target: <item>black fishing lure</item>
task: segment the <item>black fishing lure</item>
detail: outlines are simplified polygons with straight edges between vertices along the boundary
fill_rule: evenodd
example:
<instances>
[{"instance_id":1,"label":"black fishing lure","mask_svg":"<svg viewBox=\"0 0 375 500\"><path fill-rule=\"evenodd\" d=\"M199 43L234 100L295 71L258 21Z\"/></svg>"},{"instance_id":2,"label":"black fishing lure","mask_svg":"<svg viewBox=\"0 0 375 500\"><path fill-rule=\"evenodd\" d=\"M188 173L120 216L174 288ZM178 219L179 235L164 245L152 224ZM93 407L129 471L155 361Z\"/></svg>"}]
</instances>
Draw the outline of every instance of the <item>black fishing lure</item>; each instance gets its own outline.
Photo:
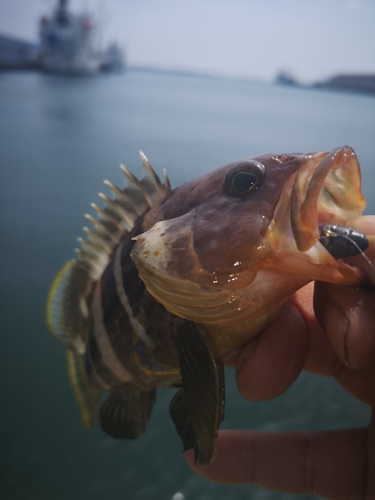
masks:
<instances>
[{"instance_id":1,"label":"black fishing lure","mask_svg":"<svg viewBox=\"0 0 375 500\"><path fill-rule=\"evenodd\" d=\"M367 237L362 233L349 227L332 224L328 224L322 227L320 234L320 238L319 240L329 253L336 259L351 257L361 254L367 249L369 243Z\"/></svg>"}]
</instances>

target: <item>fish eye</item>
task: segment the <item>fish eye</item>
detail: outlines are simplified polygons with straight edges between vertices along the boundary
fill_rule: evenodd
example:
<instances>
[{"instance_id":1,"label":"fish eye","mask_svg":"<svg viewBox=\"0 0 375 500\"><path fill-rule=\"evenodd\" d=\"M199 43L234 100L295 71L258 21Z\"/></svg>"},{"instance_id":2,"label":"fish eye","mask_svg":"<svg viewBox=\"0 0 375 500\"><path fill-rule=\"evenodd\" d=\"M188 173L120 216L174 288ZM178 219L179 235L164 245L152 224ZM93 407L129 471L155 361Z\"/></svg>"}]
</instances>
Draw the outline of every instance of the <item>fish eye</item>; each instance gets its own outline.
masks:
<instances>
[{"instance_id":1,"label":"fish eye","mask_svg":"<svg viewBox=\"0 0 375 500\"><path fill-rule=\"evenodd\" d=\"M227 173L223 185L224 190L229 194L236 197L243 197L248 195L258 189L262 183L265 172L265 167L261 162L254 160L250 160L246 161L242 161L234 165Z\"/></svg>"}]
</instances>

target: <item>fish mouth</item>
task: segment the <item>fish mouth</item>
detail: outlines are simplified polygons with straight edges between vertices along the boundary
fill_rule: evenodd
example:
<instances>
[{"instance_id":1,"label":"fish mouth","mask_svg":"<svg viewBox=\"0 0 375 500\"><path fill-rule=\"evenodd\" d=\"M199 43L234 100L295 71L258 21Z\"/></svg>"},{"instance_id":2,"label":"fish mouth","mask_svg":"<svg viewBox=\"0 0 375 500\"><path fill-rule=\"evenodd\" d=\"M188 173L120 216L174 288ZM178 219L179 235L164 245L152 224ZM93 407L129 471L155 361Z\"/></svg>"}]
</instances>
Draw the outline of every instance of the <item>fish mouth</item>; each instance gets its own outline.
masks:
<instances>
[{"instance_id":1,"label":"fish mouth","mask_svg":"<svg viewBox=\"0 0 375 500\"><path fill-rule=\"evenodd\" d=\"M321 228L327 224L347 225L349 221L361 215L366 205L365 200L361 192L361 176L359 162L352 148L348 146L343 146L334 149L330 152L325 152L307 155L300 168L286 183L274 211L274 217L268 232L267 236L279 261L283 260L288 262L289 269L295 269L296 265L288 258L294 253L294 260L298 251L299 257L298 273L303 265L306 273L308 261L313 267L308 272L313 275L311 279L323 279L329 281L346 283L358 281L358 272L343 262L334 258L319 241Z\"/></svg>"}]
</instances>

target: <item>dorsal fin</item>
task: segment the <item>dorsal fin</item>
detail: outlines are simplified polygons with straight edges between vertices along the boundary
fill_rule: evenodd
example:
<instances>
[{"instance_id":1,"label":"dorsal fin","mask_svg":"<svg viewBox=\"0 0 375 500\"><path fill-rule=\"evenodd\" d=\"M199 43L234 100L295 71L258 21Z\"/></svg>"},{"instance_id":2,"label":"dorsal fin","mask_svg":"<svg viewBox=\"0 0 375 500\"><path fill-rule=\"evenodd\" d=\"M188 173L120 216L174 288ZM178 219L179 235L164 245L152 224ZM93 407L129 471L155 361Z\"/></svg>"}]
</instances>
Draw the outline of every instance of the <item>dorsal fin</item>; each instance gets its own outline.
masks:
<instances>
[{"instance_id":1,"label":"dorsal fin","mask_svg":"<svg viewBox=\"0 0 375 500\"><path fill-rule=\"evenodd\" d=\"M92 224L92 229L84 228L86 239L78 238L81 248L76 250L76 259L66 263L56 277L50 290L47 302L47 323L52 335L68 347L83 353L85 349L85 333L87 329L89 303L94 284L100 277L117 247L149 209L157 205L167 197L171 190L168 178L164 170L165 180L163 184L150 165L144 154L139 152L144 166L144 175L140 181L124 167L120 166L126 178L126 187L122 190L106 180L105 184L112 190L113 198L100 194L104 202L104 207L100 209L97 205L92 204L97 214L97 220L89 214L85 216Z\"/></svg>"}]
</instances>

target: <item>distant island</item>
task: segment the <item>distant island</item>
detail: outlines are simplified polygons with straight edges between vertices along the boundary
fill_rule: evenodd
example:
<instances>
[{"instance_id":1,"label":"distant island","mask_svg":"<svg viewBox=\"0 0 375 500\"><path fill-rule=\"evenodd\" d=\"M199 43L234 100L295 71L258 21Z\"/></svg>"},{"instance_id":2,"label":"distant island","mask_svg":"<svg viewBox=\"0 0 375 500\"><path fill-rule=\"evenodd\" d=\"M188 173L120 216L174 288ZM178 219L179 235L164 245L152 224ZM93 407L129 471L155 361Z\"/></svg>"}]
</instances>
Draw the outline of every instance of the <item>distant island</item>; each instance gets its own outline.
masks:
<instances>
[{"instance_id":1,"label":"distant island","mask_svg":"<svg viewBox=\"0 0 375 500\"><path fill-rule=\"evenodd\" d=\"M275 83L280 85L295 86L299 86L299 85L297 81L292 74L286 71L282 71L276 76L275 81Z\"/></svg>"},{"instance_id":2,"label":"distant island","mask_svg":"<svg viewBox=\"0 0 375 500\"><path fill-rule=\"evenodd\" d=\"M375 74L349 74L337 75L323 81L314 83L310 85L304 85L299 83L295 77L286 71L281 71L276 77L274 82L278 85L292 86L304 88L329 89L333 90L344 91L358 92L370 94L375 94Z\"/></svg>"},{"instance_id":3,"label":"distant island","mask_svg":"<svg viewBox=\"0 0 375 500\"><path fill-rule=\"evenodd\" d=\"M362 92L371 93L375 94L375 74L361 75L347 74L335 76L325 81L313 84L313 88L318 88L338 90L346 90L358 92Z\"/></svg>"}]
</instances>

